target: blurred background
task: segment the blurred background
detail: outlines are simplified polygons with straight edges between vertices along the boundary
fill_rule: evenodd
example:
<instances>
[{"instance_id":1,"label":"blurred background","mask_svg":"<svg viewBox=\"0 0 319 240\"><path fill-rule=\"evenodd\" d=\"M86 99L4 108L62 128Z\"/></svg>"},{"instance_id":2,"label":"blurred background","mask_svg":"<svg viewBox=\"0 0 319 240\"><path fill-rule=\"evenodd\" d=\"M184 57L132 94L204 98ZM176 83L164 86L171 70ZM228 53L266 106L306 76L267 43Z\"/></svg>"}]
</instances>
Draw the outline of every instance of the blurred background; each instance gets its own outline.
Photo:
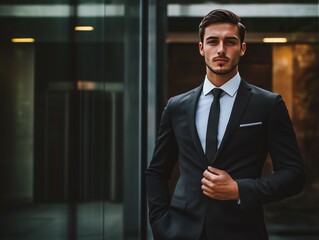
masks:
<instances>
[{"instance_id":1,"label":"blurred background","mask_svg":"<svg viewBox=\"0 0 319 240\"><path fill-rule=\"evenodd\" d=\"M219 0L213 1L187 0L1 0L0 7L0 202L0 240L93 240L152 239L148 224L144 172L151 158L157 126L163 107L169 97L188 90L200 84L204 80L205 67L198 51L198 26L203 16L214 8L226 8L240 15L248 31L246 40L248 49L240 64L241 75L247 81L269 90L282 94L292 118L307 170L307 182L304 191L298 196L265 206L267 226L270 234L270 240L310 240L319 239L319 23L319 0L267 0L257 1L247 0ZM271 172L271 160L267 159L264 174ZM179 174L175 172L172 180Z\"/></svg>"}]
</instances>

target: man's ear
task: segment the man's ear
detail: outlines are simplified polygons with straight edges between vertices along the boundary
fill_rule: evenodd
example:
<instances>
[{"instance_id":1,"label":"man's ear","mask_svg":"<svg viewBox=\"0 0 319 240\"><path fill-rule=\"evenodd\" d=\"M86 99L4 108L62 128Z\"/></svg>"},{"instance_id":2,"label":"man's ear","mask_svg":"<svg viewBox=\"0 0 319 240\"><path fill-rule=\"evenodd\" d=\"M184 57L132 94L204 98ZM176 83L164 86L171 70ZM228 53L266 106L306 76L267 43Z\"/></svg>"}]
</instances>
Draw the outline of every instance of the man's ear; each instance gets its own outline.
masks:
<instances>
[{"instance_id":1,"label":"man's ear","mask_svg":"<svg viewBox=\"0 0 319 240\"><path fill-rule=\"evenodd\" d=\"M245 54L247 47L246 43L244 41L242 44L240 55L241 57Z\"/></svg>"},{"instance_id":2,"label":"man's ear","mask_svg":"<svg viewBox=\"0 0 319 240\"><path fill-rule=\"evenodd\" d=\"M199 49L199 53L203 56L204 56L203 47L203 46L202 42L199 42L198 45Z\"/></svg>"}]
</instances>

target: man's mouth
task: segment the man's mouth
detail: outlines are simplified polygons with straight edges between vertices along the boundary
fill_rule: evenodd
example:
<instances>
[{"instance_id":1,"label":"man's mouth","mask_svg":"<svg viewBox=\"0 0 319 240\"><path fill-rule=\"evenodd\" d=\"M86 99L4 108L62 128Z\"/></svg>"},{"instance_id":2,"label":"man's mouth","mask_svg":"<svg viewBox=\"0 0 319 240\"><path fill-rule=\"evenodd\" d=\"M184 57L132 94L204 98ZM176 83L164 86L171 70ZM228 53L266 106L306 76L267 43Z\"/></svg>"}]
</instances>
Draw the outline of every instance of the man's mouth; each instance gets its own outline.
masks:
<instances>
[{"instance_id":1,"label":"man's mouth","mask_svg":"<svg viewBox=\"0 0 319 240\"><path fill-rule=\"evenodd\" d=\"M218 62L223 63L228 61L228 59L227 58L223 58L217 57L219 58L214 58L213 60L214 62Z\"/></svg>"}]
</instances>

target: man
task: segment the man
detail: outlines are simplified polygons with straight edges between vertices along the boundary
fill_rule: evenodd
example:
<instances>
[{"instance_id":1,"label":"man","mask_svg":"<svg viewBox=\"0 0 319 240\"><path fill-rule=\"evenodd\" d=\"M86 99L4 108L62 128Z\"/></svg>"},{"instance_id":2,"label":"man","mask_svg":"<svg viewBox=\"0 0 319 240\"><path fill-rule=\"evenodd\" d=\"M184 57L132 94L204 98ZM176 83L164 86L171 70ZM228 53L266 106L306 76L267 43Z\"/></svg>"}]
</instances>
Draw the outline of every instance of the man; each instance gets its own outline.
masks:
<instances>
[{"instance_id":1,"label":"man","mask_svg":"<svg viewBox=\"0 0 319 240\"><path fill-rule=\"evenodd\" d=\"M227 10L217 9L205 16L199 27L199 51L206 63L206 77L203 84L193 90L170 99L163 113L152 160L146 172L148 189L149 215L154 238L158 240L195 240L199 239L232 240L261 240L268 239L263 213L263 205L270 202L277 201L296 194L302 190L305 178L303 164L288 111L280 95L272 93L249 84L240 78L238 71L239 58L246 52L245 28L237 15ZM170 200L168 182L177 160L180 173L172 198ZM274 174L262 176L262 169L268 152L272 159Z\"/></svg>"}]
</instances>

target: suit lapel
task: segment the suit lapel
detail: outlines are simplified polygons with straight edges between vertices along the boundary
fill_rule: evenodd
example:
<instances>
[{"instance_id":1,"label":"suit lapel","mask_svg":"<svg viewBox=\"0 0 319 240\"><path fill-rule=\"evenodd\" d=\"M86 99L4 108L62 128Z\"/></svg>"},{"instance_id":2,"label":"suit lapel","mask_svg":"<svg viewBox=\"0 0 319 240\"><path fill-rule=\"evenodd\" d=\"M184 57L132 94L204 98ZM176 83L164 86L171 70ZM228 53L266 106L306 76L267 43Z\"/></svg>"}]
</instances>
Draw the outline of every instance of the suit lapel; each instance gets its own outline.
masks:
<instances>
[{"instance_id":1,"label":"suit lapel","mask_svg":"<svg viewBox=\"0 0 319 240\"><path fill-rule=\"evenodd\" d=\"M188 118L190 132L192 136L192 138L194 142L195 147L201 158L201 159L206 166L208 162L208 161L204 152L202 148L198 134L196 127L195 118L196 114L196 110L199 97L202 92L203 84L195 89L194 90L193 94L191 97L189 105Z\"/></svg>"},{"instance_id":2,"label":"suit lapel","mask_svg":"<svg viewBox=\"0 0 319 240\"><path fill-rule=\"evenodd\" d=\"M236 98L234 104L228 124L223 138L219 148L215 156L212 165L217 160L220 155L224 150L231 138L234 132L237 128L239 124L239 122L246 108L248 102L251 96L251 89L247 83L243 80L241 80L241 84L240 84Z\"/></svg>"}]
</instances>

